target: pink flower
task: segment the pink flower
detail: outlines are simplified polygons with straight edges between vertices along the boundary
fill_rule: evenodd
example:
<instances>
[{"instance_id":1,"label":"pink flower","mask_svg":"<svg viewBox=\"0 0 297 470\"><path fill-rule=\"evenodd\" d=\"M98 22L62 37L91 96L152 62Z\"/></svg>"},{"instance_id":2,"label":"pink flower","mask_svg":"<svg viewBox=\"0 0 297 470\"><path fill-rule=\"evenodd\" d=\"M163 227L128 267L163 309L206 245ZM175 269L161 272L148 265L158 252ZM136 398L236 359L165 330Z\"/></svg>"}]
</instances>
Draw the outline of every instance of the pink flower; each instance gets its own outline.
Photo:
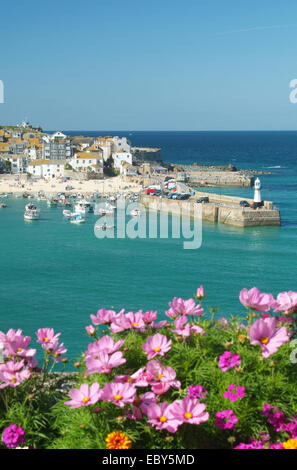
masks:
<instances>
[{"instance_id":1,"label":"pink flower","mask_svg":"<svg viewBox=\"0 0 297 470\"><path fill-rule=\"evenodd\" d=\"M197 325L193 325L192 327L191 325L191 332L194 332L194 334L200 334L204 336L206 336L206 332L201 327Z\"/></svg>"},{"instance_id":2,"label":"pink flower","mask_svg":"<svg viewBox=\"0 0 297 470\"><path fill-rule=\"evenodd\" d=\"M115 382L128 383L132 384L136 387L148 387L151 379L151 375L147 373L144 367L137 371L132 375L121 375L115 376Z\"/></svg>"},{"instance_id":3,"label":"pink flower","mask_svg":"<svg viewBox=\"0 0 297 470\"><path fill-rule=\"evenodd\" d=\"M205 399L208 393L209 392L200 385L192 385L188 387L188 398L194 399L198 399L200 400Z\"/></svg>"},{"instance_id":4,"label":"pink flower","mask_svg":"<svg viewBox=\"0 0 297 470\"><path fill-rule=\"evenodd\" d=\"M83 406L87 406L92 405L96 403L101 399L102 391L99 384L95 382L89 388L89 384L82 384L79 389L70 389L69 394L71 400L64 402L64 404L69 405L71 409L77 408Z\"/></svg>"},{"instance_id":5,"label":"pink flower","mask_svg":"<svg viewBox=\"0 0 297 470\"><path fill-rule=\"evenodd\" d=\"M228 369L236 367L240 365L240 356L237 354L233 354L229 351L225 351L219 358L219 366L223 372L226 372Z\"/></svg>"},{"instance_id":6,"label":"pink flower","mask_svg":"<svg viewBox=\"0 0 297 470\"><path fill-rule=\"evenodd\" d=\"M97 341L88 345L88 349L86 352L86 357L92 357L96 359L97 358L99 353L102 352L106 352L107 354L111 354L115 352L124 344L125 340L120 340L116 342L108 335L102 337Z\"/></svg>"},{"instance_id":7,"label":"pink flower","mask_svg":"<svg viewBox=\"0 0 297 470\"><path fill-rule=\"evenodd\" d=\"M220 412L216 413L216 417L215 424L218 427L223 430L226 429L233 429L238 421L238 420L234 413L232 409L228 410L224 410Z\"/></svg>"},{"instance_id":8,"label":"pink flower","mask_svg":"<svg viewBox=\"0 0 297 470\"><path fill-rule=\"evenodd\" d=\"M184 300L181 298L174 297L173 301L169 303L170 309L165 312L165 314L169 317L174 319L181 315L198 315L198 316L202 315L204 311L198 303L197 307L193 299Z\"/></svg>"},{"instance_id":9,"label":"pink flower","mask_svg":"<svg viewBox=\"0 0 297 470\"><path fill-rule=\"evenodd\" d=\"M85 362L86 362L87 371L86 372L87 375L97 373L109 374L113 368L117 367L125 363L127 359L125 359L120 351L116 351L116 352L110 355L106 352L98 352L98 356L97 360L92 357L87 357Z\"/></svg>"},{"instance_id":10,"label":"pink flower","mask_svg":"<svg viewBox=\"0 0 297 470\"><path fill-rule=\"evenodd\" d=\"M129 312L126 314L122 313L116 316L113 320L111 324L110 329L113 333L117 333L129 329L144 330L146 326L144 321L143 320L143 315L141 311L134 313L133 312Z\"/></svg>"},{"instance_id":11,"label":"pink flower","mask_svg":"<svg viewBox=\"0 0 297 470\"><path fill-rule=\"evenodd\" d=\"M201 404L197 399L192 399L187 397L183 399L173 402L170 410L173 416L181 423L187 423L199 425L201 423L209 419L209 413L205 412L205 408L206 408L205 404Z\"/></svg>"},{"instance_id":12,"label":"pink flower","mask_svg":"<svg viewBox=\"0 0 297 470\"><path fill-rule=\"evenodd\" d=\"M0 385L0 389L6 388L8 386L14 388L21 384L24 380L28 380L31 375L31 371L27 368L22 369L24 370L18 371L12 371L12 372L5 370L0 372L0 379L3 383Z\"/></svg>"},{"instance_id":13,"label":"pink flower","mask_svg":"<svg viewBox=\"0 0 297 470\"><path fill-rule=\"evenodd\" d=\"M171 348L171 345L172 341L167 339L168 338L164 335L158 333L153 336L148 337L146 343L142 344L142 349L146 352L147 356L148 361L158 355L164 356Z\"/></svg>"},{"instance_id":14,"label":"pink flower","mask_svg":"<svg viewBox=\"0 0 297 470\"><path fill-rule=\"evenodd\" d=\"M25 432L21 427L14 424L11 424L11 425L3 430L2 438L2 442L4 443L7 448L15 448L20 446L21 444L25 442Z\"/></svg>"},{"instance_id":15,"label":"pink flower","mask_svg":"<svg viewBox=\"0 0 297 470\"><path fill-rule=\"evenodd\" d=\"M96 326L102 324L106 324L111 323L116 313L114 310L107 310L103 308L101 309L99 309L96 315L96 316L92 314L90 316L92 323Z\"/></svg>"},{"instance_id":16,"label":"pink flower","mask_svg":"<svg viewBox=\"0 0 297 470\"><path fill-rule=\"evenodd\" d=\"M188 319L186 315L182 315L182 316L177 317L174 322L175 330L170 329L172 332L182 336L184 339L184 343L186 339L186 338L190 336L191 331L191 327L190 324L187 323Z\"/></svg>"},{"instance_id":17,"label":"pink flower","mask_svg":"<svg viewBox=\"0 0 297 470\"><path fill-rule=\"evenodd\" d=\"M148 377L151 377L150 382L152 391L156 394L163 394L167 392L171 388L179 389L181 385L180 381L176 380L176 373L173 368L169 367L165 367L161 362L154 360L148 362L147 367L147 371Z\"/></svg>"},{"instance_id":18,"label":"pink flower","mask_svg":"<svg viewBox=\"0 0 297 470\"><path fill-rule=\"evenodd\" d=\"M152 403L146 408L146 413L149 419L147 423L153 424L157 430L162 430L164 429L171 433L175 433L180 425L180 421L177 420L171 412L171 406L166 402L164 402L159 405Z\"/></svg>"},{"instance_id":19,"label":"pink flower","mask_svg":"<svg viewBox=\"0 0 297 470\"><path fill-rule=\"evenodd\" d=\"M236 388L234 384L230 384L227 388L227 391L225 391L223 396L228 399L232 402L236 401L239 399L243 398L245 395L245 388L240 386L239 386Z\"/></svg>"},{"instance_id":20,"label":"pink flower","mask_svg":"<svg viewBox=\"0 0 297 470\"><path fill-rule=\"evenodd\" d=\"M157 399L157 396L152 392L147 392L144 394L139 396L139 405L143 413L145 413L147 416L147 411L149 407L152 403L156 403Z\"/></svg>"},{"instance_id":21,"label":"pink flower","mask_svg":"<svg viewBox=\"0 0 297 470\"><path fill-rule=\"evenodd\" d=\"M88 335L90 336L94 336L96 332L96 331L93 325L89 325L85 327L85 329Z\"/></svg>"},{"instance_id":22,"label":"pink flower","mask_svg":"<svg viewBox=\"0 0 297 470\"><path fill-rule=\"evenodd\" d=\"M263 357L267 358L272 354L276 352L280 346L281 346L290 339L286 329L286 327L277 328L277 322L275 318L271 317L263 319L261 318L256 320L249 330L249 334L251 341L251 345L259 344L261 348Z\"/></svg>"},{"instance_id":23,"label":"pink flower","mask_svg":"<svg viewBox=\"0 0 297 470\"><path fill-rule=\"evenodd\" d=\"M144 323L148 324L151 323L157 319L157 311L148 311L144 313L143 314L142 318L144 322Z\"/></svg>"},{"instance_id":24,"label":"pink flower","mask_svg":"<svg viewBox=\"0 0 297 470\"><path fill-rule=\"evenodd\" d=\"M282 312L285 314L289 314L296 313L297 311L297 292L289 291L287 292L283 292L279 293L275 302L272 307L273 309L274 307L274 312Z\"/></svg>"},{"instance_id":25,"label":"pink flower","mask_svg":"<svg viewBox=\"0 0 297 470\"><path fill-rule=\"evenodd\" d=\"M103 391L102 399L105 401L110 401L119 407L123 407L127 404L133 403L135 399L136 395L136 388L133 386L127 383L113 382L115 383L109 383L104 386Z\"/></svg>"},{"instance_id":26,"label":"pink flower","mask_svg":"<svg viewBox=\"0 0 297 470\"><path fill-rule=\"evenodd\" d=\"M37 338L37 342L41 344L42 344L42 348L45 350L52 349L53 345L57 342L61 333L57 333L57 334L54 333L54 329L50 328L41 328L36 332Z\"/></svg>"},{"instance_id":27,"label":"pink flower","mask_svg":"<svg viewBox=\"0 0 297 470\"><path fill-rule=\"evenodd\" d=\"M32 360L36 353L36 349L29 349L28 346L31 340L31 337L22 335L22 330L15 331L12 329L8 331L7 335L1 334L1 340L3 343L4 348L3 353L6 356L12 356L19 357L23 358L27 360Z\"/></svg>"},{"instance_id":28,"label":"pink flower","mask_svg":"<svg viewBox=\"0 0 297 470\"><path fill-rule=\"evenodd\" d=\"M203 299L205 295L203 286L201 285L198 289L197 287L196 298L199 300Z\"/></svg>"},{"instance_id":29,"label":"pink flower","mask_svg":"<svg viewBox=\"0 0 297 470\"><path fill-rule=\"evenodd\" d=\"M240 291L239 298L240 302L246 307L255 310L259 312L265 312L269 310L274 302L273 294L261 293L258 288L254 287L249 290L245 288Z\"/></svg>"}]
</instances>

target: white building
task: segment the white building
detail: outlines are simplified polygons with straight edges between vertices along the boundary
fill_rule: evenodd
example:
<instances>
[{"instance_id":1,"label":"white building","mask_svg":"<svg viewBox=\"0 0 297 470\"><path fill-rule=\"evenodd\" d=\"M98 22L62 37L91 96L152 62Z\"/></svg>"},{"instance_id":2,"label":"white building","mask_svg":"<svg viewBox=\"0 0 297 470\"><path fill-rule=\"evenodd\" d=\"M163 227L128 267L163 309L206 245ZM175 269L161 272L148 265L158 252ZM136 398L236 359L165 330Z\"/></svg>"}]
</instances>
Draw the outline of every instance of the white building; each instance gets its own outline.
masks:
<instances>
[{"instance_id":1,"label":"white building","mask_svg":"<svg viewBox=\"0 0 297 470\"><path fill-rule=\"evenodd\" d=\"M52 140L59 139L65 139L68 137L65 134L60 131L55 132L54 134L50 135L50 139Z\"/></svg>"},{"instance_id":2,"label":"white building","mask_svg":"<svg viewBox=\"0 0 297 470\"><path fill-rule=\"evenodd\" d=\"M130 143L127 139L126 137L121 137L115 136L112 138L113 144L113 152L121 151L129 153L131 153L131 147Z\"/></svg>"},{"instance_id":3,"label":"white building","mask_svg":"<svg viewBox=\"0 0 297 470\"><path fill-rule=\"evenodd\" d=\"M112 154L114 163L114 168L119 169L120 169L122 163L125 162L131 165L132 165L132 154L129 152L118 150Z\"/></svg>"},{"instance_id":4,"label":"white building","mask_svg":"<svg viewBox=\"0 0 297 470\"><path fill-rule=\"evenodd\" d=\"M28 162L27 158L25 154L6 154L8 155L3 155L2 160L3 161L9 161L11 165L11 172L15 174L21 173L25 173L27 170Z\"/></svg>"},{"instance_id":5,"label":"white building","mask_svg":"<svg viewBox=\"0 0 297 470\"><path fill-rule=\"evenodd\" d=\"M31 161L28 166L27 172L34 176L41 178L50 179L58 177L64 177L64 168L67 160L47 160L41 159L39 160Z\"/></svg>"},{"instance_id":6,"label":"white building","mask_svg":"<svg viewBox=\"0 0 297 470\"><path fill-rule=\"evenodd\" d=\"M88 171L103 174L103 161L102 157L99 153L87 152L79 152L73 156L71 160L69 160L69 163L73 169L73 170L78 171Z\"/></svg>"}]
</instances>

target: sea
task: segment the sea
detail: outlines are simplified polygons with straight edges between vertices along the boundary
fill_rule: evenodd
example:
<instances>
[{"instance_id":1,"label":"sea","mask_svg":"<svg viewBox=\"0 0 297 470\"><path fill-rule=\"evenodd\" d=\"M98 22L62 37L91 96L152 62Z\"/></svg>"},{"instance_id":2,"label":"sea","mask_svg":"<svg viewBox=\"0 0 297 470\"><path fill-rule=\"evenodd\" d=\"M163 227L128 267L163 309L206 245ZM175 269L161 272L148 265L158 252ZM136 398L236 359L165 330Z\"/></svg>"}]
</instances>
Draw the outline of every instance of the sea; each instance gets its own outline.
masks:
<instances>
[{"instance_id":1,"label":"sea","mask_svg":"<svg viewBox=\"0 0 297 470\"><path fill-rule=\"evenodd\" d=\"M31 337L31 347L38 348L35 331L42 327L50 327L61 334L60 339L68 350L69 368L87 348L89 340L84 327L91 323L90 316L102 308L131 311L157 310L160 319L164 319L168 304L174 297L191 298L199 285L203 285L205 292L203 303L206 318L211 315L211 309L216 309L215 318L245 315L245 311L239 300L239 290L256 286L262 291L270 292L275 296L281 291L297 290L297 131L267 132L261 131L235 132L103 131L63 131L67 134L91 136L110 135L126 136L134 146L161 147L163 161L181 164L202 164L225 165L231 164L240 169L250 169L272 173L260 175L263 199L270 200L281 210L281 227L258 227L240 228L203 222L201 248L185 251L182 239L172 238L95 238L94 225L98 217L88 214L86 224L74 225L63 217L61 208L48 208L44 202L36 202L42 212L39 222L26 222L23 217L24 207L28 199L7 198L8 209L0 209L0 331L6 332L11 328L23 330L23 334ZM253 187L213 187L206 190L245 198L253 197Z\"/></svg>"}]
</instances>

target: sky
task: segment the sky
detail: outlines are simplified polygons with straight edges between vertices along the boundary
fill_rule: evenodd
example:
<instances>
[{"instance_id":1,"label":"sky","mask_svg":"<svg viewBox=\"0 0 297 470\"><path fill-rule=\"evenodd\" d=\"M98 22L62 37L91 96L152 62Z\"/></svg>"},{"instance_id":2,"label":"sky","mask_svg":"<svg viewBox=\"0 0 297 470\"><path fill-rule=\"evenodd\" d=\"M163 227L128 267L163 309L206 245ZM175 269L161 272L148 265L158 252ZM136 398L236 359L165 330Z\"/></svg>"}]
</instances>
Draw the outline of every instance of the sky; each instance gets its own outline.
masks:
<instances>
[{"instance_id":1,"label":"sky","mask_svg":"<svg viewBox=\"0 0 297 470\"><path fill-rule=\"evenodd\" d=\"M0 103L0 125L17 124L26 118L35 126L39 125L46 130L274 130L297 130L297 104L290 101L290 82L297 77L297 4L295 0L246 1L242 0L152 0L148 1L134 0L87 0L42 2L33 0L26 2L15 0L1 3L0 54L0 79L4 86L4 103Z\"/></svg>"}]
</instances>

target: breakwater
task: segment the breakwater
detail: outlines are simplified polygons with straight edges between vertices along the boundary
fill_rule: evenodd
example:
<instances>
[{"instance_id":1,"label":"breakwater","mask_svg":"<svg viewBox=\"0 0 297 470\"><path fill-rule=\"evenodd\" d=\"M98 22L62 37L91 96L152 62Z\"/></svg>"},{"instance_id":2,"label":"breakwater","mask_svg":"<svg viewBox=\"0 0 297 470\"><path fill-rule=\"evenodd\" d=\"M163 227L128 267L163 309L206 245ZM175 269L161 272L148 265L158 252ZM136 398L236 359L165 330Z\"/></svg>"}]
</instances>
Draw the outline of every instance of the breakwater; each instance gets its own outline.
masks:
<instances>
[{"instance_id":1,"label":"breakwater","mask_svg":"<svg viewBox=\"0 0 297 470\"><path fill-rule=\"evenodd\" d=\"M188 200L173 200L163 197L145 196L141 196L139 202L147 208L158 211L166 211L174 215L184 214L195 218L195 208L198 204L196 201L197 198L207 196L210 202L201 204L202 216L202 220L218 223L241 227L258 226L280 226L281 222L280 211L275 207L271 201L264 201L264 207L256 209L241 207L239 204L241 198L200 192L196 192L195 197ZM249 199L244 199L251 203L253 201Z\"/></svg>"}]
</instances>

